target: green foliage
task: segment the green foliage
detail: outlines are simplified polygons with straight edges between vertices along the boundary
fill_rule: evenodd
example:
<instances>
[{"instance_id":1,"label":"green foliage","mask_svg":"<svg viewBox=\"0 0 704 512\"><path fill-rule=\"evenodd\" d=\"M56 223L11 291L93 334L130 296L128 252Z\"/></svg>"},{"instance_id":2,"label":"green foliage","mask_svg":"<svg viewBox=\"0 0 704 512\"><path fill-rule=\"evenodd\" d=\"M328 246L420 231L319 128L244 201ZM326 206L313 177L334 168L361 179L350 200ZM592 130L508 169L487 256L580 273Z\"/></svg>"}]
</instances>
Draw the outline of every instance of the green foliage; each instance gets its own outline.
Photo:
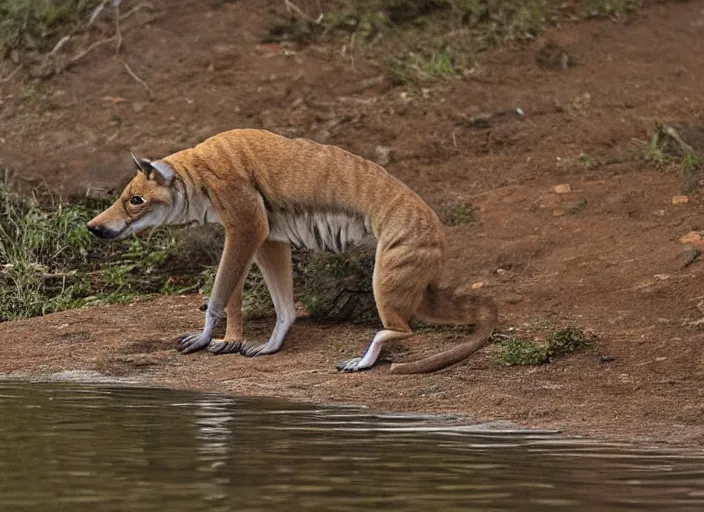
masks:
<instances>
[{"instance_id":1,"label":"green foliage","mask_svg":"<svg viewBox=\"0 0 704 512\"><path fill-rule=\"evenodd\" d=\"M256 318L266 316L274 311L273 306L269 292L263 277L259 269L253 266L248 276L245 286L243 301L243 311L246 318Z\"/></svg>"},{"instance_id":2,"label":"green foliage","mask_svg":"<svg viewBox=\"0 0 704 512\"><path fill-rule=\"evenodd\" d=\"M549 363L553 358L578 352L591 345L591 340L582 329L574 326L569 326L565 328L550 332L544 342L532 341L520 338L508 338L500 343L500 349L496 357L498 363L506 365L538 365Z\"/></svg>"},{"instance_id":3,"label":"green foliage","mask_svg":"<svg viewBox=\"0 0 704 512\"><path fill-rule=\"evenodd\" d=\"M336 254L330 253L318 253L310 254L299 263L297 273L303 281L302 301L314 319L337 321L349 320L355 322L364 322L379 321L373 296L372 279L374 267L374 251L362 251Z\"/></svg>"},{"instance_id":4,"label":"green foliage","mask_svg":"<svg viewBox=\"0 0 704 512\"><path fill-rule=\"evenodd\" d=\"M29 39L43 49L49 49L64 27L77 24L83 18L100 2L96 0L0 0L0 56L8 49L21 46Z\"/></svg>"},{"instance_id":5,"label":"green foliage","mask_svg":"<svg viewBox=\"0 0 704 512\"><path fill-rule=\"evenodd\" d=\"M657 127L649 141L645 156L645 160L656 168L661 169L672 163L673 159L672 154L673 149L671 146L670 140L662 131L660 127Z\"/></svg>"},{"instance_id":6,"label":"green foliage","mask_svg":"<svg viewBox=\"0 0 704 512\"><path fill-rule=\"evenodd\" d=\"M433 80L461 75L466 68L465 56L460 52L455 52L451 47L432 50L423 50L419 53L411 52L402 58L394 57L387 59L387 70L392 83L399 85L426 82Z\"/></svg>"},{"instance_id":7,"label":"green foliage","mask_svg":"<svg viewBox=\"0 0 704 512\"><path fill-rule=\"evenodd\" d=\"M445 216L445 223L450 226L455 226L474 223L478 222L479 218L476 209L472 204L466 203L461 203L452 208Z\"/></svg>"},{"instance_id":8,"label":"green foliage","mask_svg":"<svg viewBox=\"0 0 704 512\"><path fill-rule=\"evenodd\" d=\"M680 126L670 126L662 124L657 124L645 151L644 160L654 167L661 170L674 167L679 169L682 181L681 188L683 193L687 194L696 191L700 186L704 164L701 143L693 147L683 138L683 134L694 131L699 131L700 128L691 129Z\"/></svg>"},{"instance_id":9,"label":"green foliage","mask_svg":"<svg viewBox=\"0 0 704 512\"><path fill-rule=\"evenodd\" d=\"M501 342L501 349L497 357L497 362L506 365L538 365L550 362L546 345L523 339L517 338L511 338Z\"/></svg>"},{"instance_id":10,"label":"green foliage","mask_svg":"<svg viewBox=\"0 0 704 512\"><path fill-rule=\"evenodd\" d=\"M97 302L125 302L139 295L161 292L177 293L185 289L195 289L205 282L203 267L214 263L209 256L196 253L187 255L185 268L183 245L172 229L163 229L141 238L133 238L122 241L101 241L86 230L86 222L101 210L93 205L60 205L49 208L42 207L35 201L17 195L0 186L0 317L0 321L4 321L29 317ZM173 269L176 261L180 264L178 282L174 282Z\"/></svg>"},{"instance_id":11,"label":"green foliage","mask_svg":"<svg viewBox=\"0 0 704 512\"><path fill-rule=\"evenodd\" d=\"M568 326L568 327L558 330L549 334L547 338L547 353L550 358L577 352L585 348L591 344L591 341L582 329L574 326Z\"/></svg>"},{"instance_id":12,"label":"green foliage","mask_svg":"<svg viewBox=\"0 0 704 512\"><path fill-rule=\"evenodd\" d=\"M643 6L643 0L582 0L582 8L584 17L589 18L618 17L636 10Z\"/></svg>"}]
</instances>

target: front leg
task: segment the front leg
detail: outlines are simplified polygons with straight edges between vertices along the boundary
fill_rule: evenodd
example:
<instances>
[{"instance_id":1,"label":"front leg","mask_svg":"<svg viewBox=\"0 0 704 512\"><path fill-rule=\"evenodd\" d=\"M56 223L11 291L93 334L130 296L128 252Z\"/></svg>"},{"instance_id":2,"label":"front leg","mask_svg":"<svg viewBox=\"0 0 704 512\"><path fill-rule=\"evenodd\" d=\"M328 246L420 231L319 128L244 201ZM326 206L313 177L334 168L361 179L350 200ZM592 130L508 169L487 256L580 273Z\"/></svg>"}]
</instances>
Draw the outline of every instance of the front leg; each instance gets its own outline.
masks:
<instances>
[{"instance_id":1,"label":"front leg","mask_svg":"<svg viewBox=\"0 0 704 512\"><path fill-rule=\"evenodd\" d=\"M243 324L242 303L244 287L247 275L249 274L249 266L243 277L228 301L226 308L227 323L225 336L223 340L214 340L205 348L209 352L217 355L233 353L239 353L240 349L243 344Z\"/></svg>"},{"instance_id":2,"label":"front leg","mask_svg":"<svg viewBox=\"0 0 704 512\"><path fill-rule=\"evenodd\" d=\"M238 198L238 203L229 207L235 211L218 212L225 228L225 244L208 304L203 332L181 336L177 348L181 353L188 354L204 348L209 345L212 339L212 334L218 319L225 318L225 307L239 283L243 283L256 251L268 236L268 224L261 198L254 194L249 195L251 202L243 204L247 199L247 195L244 191Z\"/></svg>"}]
</instances>

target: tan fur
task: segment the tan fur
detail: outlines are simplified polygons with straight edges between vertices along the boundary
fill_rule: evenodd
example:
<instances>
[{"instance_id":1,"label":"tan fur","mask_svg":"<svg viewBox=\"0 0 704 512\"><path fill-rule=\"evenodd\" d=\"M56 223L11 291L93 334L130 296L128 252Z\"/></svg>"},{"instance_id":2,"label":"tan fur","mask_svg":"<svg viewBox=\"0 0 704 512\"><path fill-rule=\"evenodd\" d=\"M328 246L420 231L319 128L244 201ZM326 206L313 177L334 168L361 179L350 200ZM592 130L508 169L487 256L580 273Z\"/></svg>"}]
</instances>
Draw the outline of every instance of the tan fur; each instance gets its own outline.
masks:
<instances>
[{"instance_id":1,"label":"tan fur","mask_svg":"<svg viewBox=\"0 0 704 512\"><path fill-rule=\"evenodd\" d=\"M384 327L375 337L365 357L341 363L338 368L353 372L373 365L383 342L412 335L408 322L414 317L438 323L477 324L477 332L466 342L450 350L419 361L392 365L392 373L417 373L437 370L461 361L486 343L498 320L495 302L474 293L462 294L439 285L446 258L446 243L443 227L434 211L413 191L376 164L334 146L320 144L304 139L290 139L262 130L234 130L217 135L194 147L168 156L159 163L144 163L166 169L166 175L155 171L138 173L115 204L89 222L89 228L100 236L121 237L154 225L193 221L222 223L226 234L225 245L210 299L204 332L185 341L186 352L209 345L212 352L241 350L246 355L268 354L278 350L292 321L293 301L289 242L301 238L307 244L338 247L368 231L376 240L377 247L373 286L375 299ZM243 282L253 261L262 269L277 310L277 325L268 344L257 347L242 344L241 298ZM223 317L226 309L228 322L225 345L209 342L214 319ZM130 197L137 195L146 200L144 205L130 205ZM186 203L187 212L176 216Z\"/></svg>"}]
</instances>

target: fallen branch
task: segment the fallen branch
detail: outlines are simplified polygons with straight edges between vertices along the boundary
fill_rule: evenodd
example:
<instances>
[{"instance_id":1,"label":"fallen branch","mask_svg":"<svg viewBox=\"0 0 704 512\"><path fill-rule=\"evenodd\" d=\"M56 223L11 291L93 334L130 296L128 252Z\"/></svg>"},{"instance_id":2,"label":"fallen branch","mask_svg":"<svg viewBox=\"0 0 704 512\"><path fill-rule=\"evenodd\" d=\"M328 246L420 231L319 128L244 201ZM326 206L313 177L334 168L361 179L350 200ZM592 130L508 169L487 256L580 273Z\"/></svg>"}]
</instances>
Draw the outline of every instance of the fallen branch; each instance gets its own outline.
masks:
<instances>
[{"instance_id":1,"label":"fallen branch","mask_svg":"<svg viewBox=\"0 0 704 512\"><path fill-rule=\"evenodd\" d=\"M16 73L23 67L20 63L9 75L3 78L0 78L0 83L5 83L11 80Z\"/></svg>"},{"instance_id":2,"label":"fallen branch","mask_svg":"<svg viewBox=\"0 0 704 512\"><path fill-rule=\"evenodd\" d=\"M148 2L142 2L131 9L126 13L120 17L120 21L123 21L137 12L142 9L147 8L151 10L154 10L154 5Z\"/></svg>"},{"instance_id":3,"label":"fallen branch","mask_svg":"<svg viewBox=\"0 0 704 512\"><path fill-rule=\"evenodd\" d=\"M295 4L290 0L284 0L285 7L289 13L295 12L299 16L306 21L310 22L314 22L314 20Z\"/></svg>"},{"instance_id":4,"label":"fallen branch","mask_svg":"<svg viewBox=\"0 0 704 512\"><path fill-rule=\"evenodd\" d=\"M121 56L121 49L123 45L123 39L120 24L121 19L120 12L120 1L113 0L113 3L115 11L115 28L117 43L116 41L115 54L120 60L123 66L129 75L146 90L151 98L152 91L148 84L133 71L123 56Z\"/></svg>"},{"instance_id":5,"label":"fallen branch","mask_svg":"<svg viewBox=\"0 0 704 512\"><path fill-rule=\"evenodd\" d=\"M61 73L77 63L95 49L109 43L115 42L115 54L129 75L133 79L151 95L152 91L148 84L131 68L121 53L124 43L121 25L121 21L129 17L139 10L145 8L154 8L150 3L140 3L125 14L121 16L120 7L121 0L112 0L114 11L114 17L115 35L92 44L84 50L69 59L62 65L50 66L49 62L69 40L76 29L72 33L61 38L51 51L46 55L44 63L38 73L32 73L35 77L46 78ZM96 21L110 0L103 0L92 12L86 24L88 28ZM0 81L7 81L17 72L18 68L7 77Z\"/></svg>"},{"instance_id":6,"label":"fallen branch","mask_svg":"<svg viewBox=\"0 0 704 512\"><path fill-rule=\"evenodd\" d=\"M69 35L65 35L59 40L53 48L46 56L46 58L53 56L55 54L70 40L71 36Z\"/></svg>"},{"instance_id":7,"label":"fallen branch","mask_svg":"<svg viewBox=\"0 0 704 512\"><path fill-rule=\"evenodd\" d=\"M72 58L67 61L66 65L62 66L64 67L57 72L63 71L67 69L71 66L75 64L95 49L103 45L111 42L115 40L115 36L109 38L98 41L94 43L84 50Z\"/></svg>"},{"instance_id":8,"label":"fallen branch","mask_svg":"<svg viewBox=\"0 0 704 512\"><path fill-rule=\"evenodd\" d=\"M114 6L115 12L115 32L117 40L115 50L118 55L123 43L123 39L120 24L120 5L118 1Z\"/></svg>"}]
</instances>

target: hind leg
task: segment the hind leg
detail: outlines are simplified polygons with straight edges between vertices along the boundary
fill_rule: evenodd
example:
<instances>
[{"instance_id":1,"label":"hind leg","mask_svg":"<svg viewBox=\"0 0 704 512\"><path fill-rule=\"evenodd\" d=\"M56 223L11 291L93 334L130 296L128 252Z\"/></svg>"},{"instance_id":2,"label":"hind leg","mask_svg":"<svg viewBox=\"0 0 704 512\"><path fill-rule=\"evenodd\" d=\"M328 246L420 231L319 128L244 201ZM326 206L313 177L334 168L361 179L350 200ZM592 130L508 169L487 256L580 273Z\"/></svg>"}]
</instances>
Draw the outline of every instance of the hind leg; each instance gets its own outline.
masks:
<instances>
[{"instance_id":1,"label":"hind leg","mask_svg":"<svg viewBox=\"0 0 704 512\"><path fill-rule=\"evenodd\" d=\"M413 334L409 322L419 307L429 281L425 269L428 265L418 265L423 260L413 255L413 248L399 248L404 250L392 255L378 251L374 274L373 289L377 307L384 329L376 333L372 341L363 356L342 361L337 366L338 371L353 372L368 369L374 365L386 341L408 338Z\"/></svg>"},{"instance_id":2,"label":"hind leg","mask_svg":"<svg viewBox=\"0 0 704 512\"><path fill-rule=\"evenodd\" d=\"M276 324L268 342L264 344L243 344L240 350L241 354L250 357L275 353L280 349L288 333L296 318L293 294L293 284L291 250L290 244L286 243L267 241L260 247L255 256L255 262L259 267L269 290L276 313Z\"/></svg>"},{"instance_id":3,"label":"hind leg","mask_svg":"<svg viewBox=\"0 0 704 512\"><path fill-rule=\"evenodd\" d=\"M407 338L413 334L409 327L407 332L385 329L377 332L363 356L347 359L342 361L336 366L337 370L347 372L355 372L371 368L376 362L385 342L390 340Z\"/></svg>"}]
</instances>

